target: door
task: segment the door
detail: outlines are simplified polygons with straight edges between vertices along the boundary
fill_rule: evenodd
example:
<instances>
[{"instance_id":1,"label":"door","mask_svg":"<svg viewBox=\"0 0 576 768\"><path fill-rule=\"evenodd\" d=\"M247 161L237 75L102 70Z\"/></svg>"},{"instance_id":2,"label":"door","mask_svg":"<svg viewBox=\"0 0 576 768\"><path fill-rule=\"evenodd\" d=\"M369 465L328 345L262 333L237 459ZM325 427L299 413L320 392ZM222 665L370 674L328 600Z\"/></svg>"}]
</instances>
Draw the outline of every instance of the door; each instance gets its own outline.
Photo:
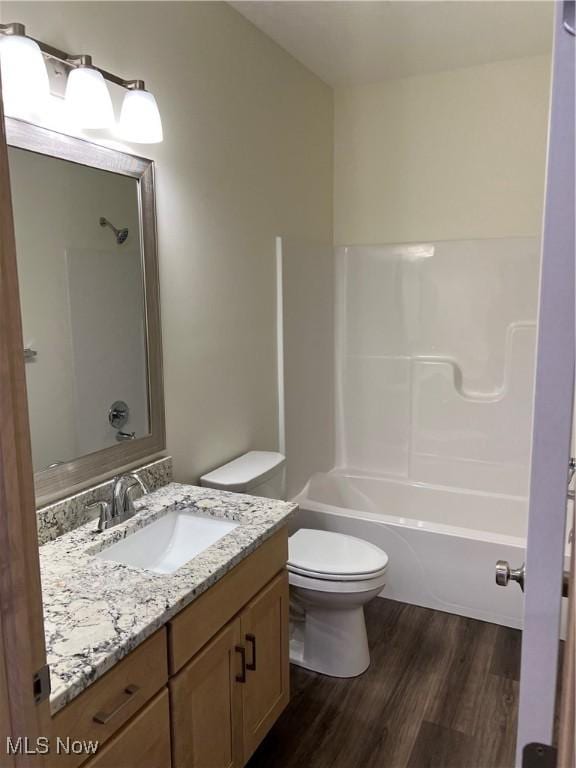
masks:
<instances>
[{"instance_id":1,"label":"door","mask_svg":"<svg viewBox=\"0 0 576 768\"><path fill-rule=\"evenodd\" d=\"M525 587L525 607L520 684L519 716L516 766L528 765L535 744L552 745L555 710L563 571L564 566L567 488L574 390L575 325L574 290L575 235L574 152L574 38L573 33L574 1L556 3L551 103L538 327L538 337Z\"/></svg>"},{"instance_id":2,"label":"door","mask_svg":"<svg viewBox=\"0 0 576 768\"><path fill-rule=\"evenodd\" d=\"M242 704L240 686L245 676L245 650L240 645L240 621L236 620L227 624L211 642L170 681L173 747L173 768L239 768L243 765L242 754Z\"/></svg>"},{"instance_id":3,"label":"door","mask_svg":"<svg viewBox=\"0 0 576 768\"><path fill-rule=\"evenodd\" d=\"M246 646L246 684L242 687L244 760L247 761L289 701L288 607L289 603L288 574L284 571L275 578L247 605L241 615L242 645Z\"/></svg>"},{"instance_id":4,"label":"door","mask_svg":"<svg viewBox=\"0 0 576 768\"><path fill-rule=\"evenodd\" d=\"M33 479L16 259L4 120L0 94L0 557L0 766L40 765L43 759L24 754L8 755L6 737L29 736L33 747L35 737L49 735L49 717L45 676L34 677L46 664Z\"/></svg>"}]
</instances>

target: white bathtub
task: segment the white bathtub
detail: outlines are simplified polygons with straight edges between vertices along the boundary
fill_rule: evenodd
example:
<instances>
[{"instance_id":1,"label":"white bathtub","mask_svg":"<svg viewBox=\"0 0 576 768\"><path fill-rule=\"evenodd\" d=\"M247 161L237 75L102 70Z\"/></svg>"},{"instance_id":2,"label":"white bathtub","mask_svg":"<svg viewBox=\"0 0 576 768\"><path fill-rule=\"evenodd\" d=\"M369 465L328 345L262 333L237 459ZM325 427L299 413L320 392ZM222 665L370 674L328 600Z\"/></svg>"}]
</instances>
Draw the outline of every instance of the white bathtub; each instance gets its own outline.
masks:
<instances>
[{"instance_id":1,"label":"white bathtub","mask_svg":"<svg viewBox=\"0 0 576 768\"><path fill-rule=\"evenodd\" d=\"M295 500L300 506L296 522L297 527L319 528L346 533L368 540L385 550L390 558L388 580L382 596L400 601L515 627L522 627L523 598L521 590L514 584L504 589L495 584L495 564L498 559L508 560L514 568L524 561L527 515L527 499L519 496L486 493L380 477L363 476L336 471L315 474Z\"/></svg>"}]
</instances>

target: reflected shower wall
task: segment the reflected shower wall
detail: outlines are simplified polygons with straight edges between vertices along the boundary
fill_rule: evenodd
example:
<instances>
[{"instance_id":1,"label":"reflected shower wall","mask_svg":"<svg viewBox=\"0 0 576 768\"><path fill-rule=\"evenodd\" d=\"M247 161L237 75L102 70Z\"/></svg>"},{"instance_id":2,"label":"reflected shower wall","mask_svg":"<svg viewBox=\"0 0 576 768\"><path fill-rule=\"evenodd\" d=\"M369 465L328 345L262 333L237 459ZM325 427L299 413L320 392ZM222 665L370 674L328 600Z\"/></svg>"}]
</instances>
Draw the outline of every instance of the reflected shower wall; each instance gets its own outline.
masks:
<instances>
[{"instance_id":1,"label":"reflected shower wall","mask_svg":"<svg viewBox=\"0 0 576 768\"><path fill-rule=\"evenodd\" d=\"M539 267L539 241L535 238L510 238L338 248L336 272L337 465L348 470L468 489L525 496L528 489Z\"/></svg>"}]
</instances>

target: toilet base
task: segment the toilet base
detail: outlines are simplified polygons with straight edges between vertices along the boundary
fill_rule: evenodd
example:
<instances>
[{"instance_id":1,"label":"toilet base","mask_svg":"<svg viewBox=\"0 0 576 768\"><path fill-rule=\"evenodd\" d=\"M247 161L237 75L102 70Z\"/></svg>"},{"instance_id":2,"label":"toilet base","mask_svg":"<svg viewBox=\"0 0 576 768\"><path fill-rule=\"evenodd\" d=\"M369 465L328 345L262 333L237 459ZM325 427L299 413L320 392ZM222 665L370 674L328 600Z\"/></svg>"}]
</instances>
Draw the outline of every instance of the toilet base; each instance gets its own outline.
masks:
<instances>
[{"instance_id":1,"label":"toilet base","mask_svg":"<svg viewBox=\"0 0 576 768\"><path fill-rule=\"evenodd\" d=\"M303 618L292 618L290 629L290 662L306 669L330 676L344 678L357 677L367 670L370 664L370 660L363 606L357 606L344 609L324 609L307 606Z\"/></svg>"}]
</instances>

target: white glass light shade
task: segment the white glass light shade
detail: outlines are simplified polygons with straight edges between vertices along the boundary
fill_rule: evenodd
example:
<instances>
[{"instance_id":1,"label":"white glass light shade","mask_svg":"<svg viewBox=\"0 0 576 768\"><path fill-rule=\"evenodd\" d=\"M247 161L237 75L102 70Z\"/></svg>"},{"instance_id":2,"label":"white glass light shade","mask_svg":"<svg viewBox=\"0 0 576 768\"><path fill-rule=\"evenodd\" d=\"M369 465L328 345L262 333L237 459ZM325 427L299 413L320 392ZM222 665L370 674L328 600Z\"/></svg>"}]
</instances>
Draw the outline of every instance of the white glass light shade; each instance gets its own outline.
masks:
<instances>
[{"instance_id":1,"label":"white glass light shade","mask_svg":"<svg viewBox=\"0 0 576 768\"><path fill-rule=\"evenodd\" d=\"M24 115L42 111L50 95L48 75L43 56L38 44L34 41L26 37L18 35L1 35L0 40L0 62L2 73L2 91L4 106L6 113L12 115Z\"/></svg>"},{"instance_id":2,"label":"white glass light shade","mask_svg":"<svg viewBox=\"0 0 576 768\"><path fill-rule=\"evenodd\" d=\"M92 67L79 67L69 72L66 88L65 99L69 116L78 127L88 129L97 129L110 128L114 122L114 115L111 97L102 74Z\"/></svg>"},{"instance_id":3,"label":"white glass light shade","mask_svg":"<svg viewBox=\"0 0 576 768\"><path fill-rule=\"evenodd\" d=\"M156 100L151 92L141 90L130 90L125 94L121 110L118 132L122 139L135 143L158 143L163 141L163 133L161 119Z\"/></svg>"}]
</instances>

